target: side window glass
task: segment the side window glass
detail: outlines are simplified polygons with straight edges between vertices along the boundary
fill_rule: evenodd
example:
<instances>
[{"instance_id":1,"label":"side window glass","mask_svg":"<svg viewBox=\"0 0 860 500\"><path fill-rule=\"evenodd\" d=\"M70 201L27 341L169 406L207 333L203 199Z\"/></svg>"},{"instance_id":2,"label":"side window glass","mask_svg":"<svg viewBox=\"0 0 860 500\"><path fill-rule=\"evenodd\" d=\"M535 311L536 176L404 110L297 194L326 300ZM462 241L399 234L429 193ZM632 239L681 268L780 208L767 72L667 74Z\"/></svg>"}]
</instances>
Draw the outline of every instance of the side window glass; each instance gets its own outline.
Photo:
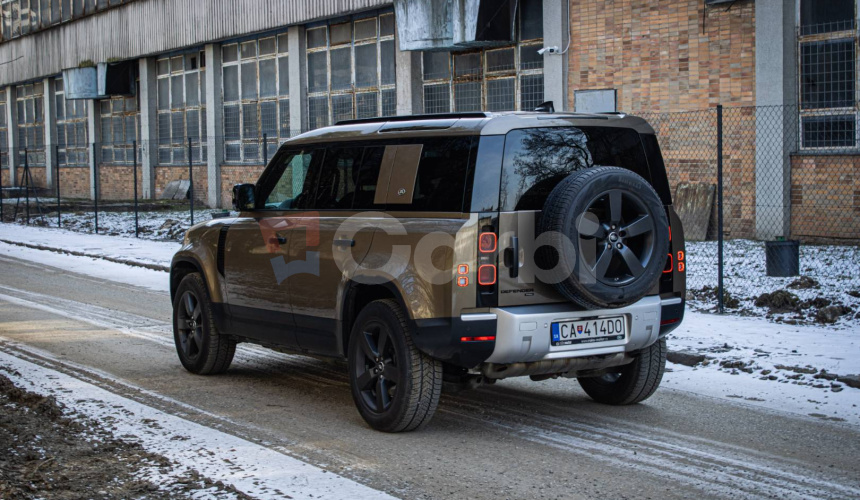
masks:
<instances>
[{"instance_id":1,"label":"side window glass","mask_svg":"<svg viewBox=\"0 0 860 500\"><path fill-rule=\"evenodd\" d=\"M377 147L365 147L363 153L361 167L355 185L354 199L352 208L355 210L369 210L374 209L379 210L384 209L384 205L375 205L374 200L378 187L380 168L385 150L385 146L379 146Z\"/></svg>"},{"instance_id":2,"label":"side window glass","mask_svg":"<svg viewBox=\"0 0 860 500\"><path fill-rule=\"evenodd\" d=\"M309 208L320 209L337 209L348 210L352 208L356 184L359 174L363 148L356 147L354 148L333 148L328 150L320 174L316 194Z\"/></svg>"},{"instance_id":3,"label":"side window glass","mask_svg":"<svg viewBox=\"0 0 860 500\"><path fill-rule=\"evenodd\" d=\"M313 191L312 168L322 155L322 150L312 150L287 154L271 175L278 178L266 196L263 208L269 210L285 210L306 208Z\"/></svg>"},{"instance_id":4,"label":"side window glass","mask_svg":"<svg viewBox=\"0 0 860 500\"><path fill-rule=\"evenodd\" d=\"M392 209L399 210L458 212L463 210L463 200L469 161L473 142L471 137L457 137L432 140L425 142L423 147L419 164L411 206L397 207Z\"/></svg>"}]
</instances>

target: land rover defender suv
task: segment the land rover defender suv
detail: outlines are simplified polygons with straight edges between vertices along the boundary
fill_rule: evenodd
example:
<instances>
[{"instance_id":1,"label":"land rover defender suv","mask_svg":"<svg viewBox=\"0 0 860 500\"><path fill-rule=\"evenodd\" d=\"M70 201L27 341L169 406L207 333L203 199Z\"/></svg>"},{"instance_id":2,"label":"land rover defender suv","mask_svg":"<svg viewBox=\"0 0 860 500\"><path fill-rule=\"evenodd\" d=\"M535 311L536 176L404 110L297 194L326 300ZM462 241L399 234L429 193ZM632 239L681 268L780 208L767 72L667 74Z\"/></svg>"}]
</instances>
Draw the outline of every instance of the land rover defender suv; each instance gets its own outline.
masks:
<instances>
[{"instance_id":1,"label":"land rover defender suv","mask_svg":"<svg viewBox=\"0 0 860 500\"><path fill-rule=\"evenodd\" d=\"M214 219L191 227L172 262L170 281L176 347L183 367L196 374L220 374L229 368L237 343L250 342L296 354L345 358L353 398L361 416L374 429L391 432L415 430L427 424L436 409L443 386L454 390L517 376L575 379L593 400L612 405L634 404L648 398L660 384L666 361L666 334L679 325L684 315L685 252L682 226L672 207L666 171L654 131L642 118L617 114L515 112L409 116L347 121L300 135L283 143L256 183L233 187L235 217Z\"/></svg>"}]
</instances>

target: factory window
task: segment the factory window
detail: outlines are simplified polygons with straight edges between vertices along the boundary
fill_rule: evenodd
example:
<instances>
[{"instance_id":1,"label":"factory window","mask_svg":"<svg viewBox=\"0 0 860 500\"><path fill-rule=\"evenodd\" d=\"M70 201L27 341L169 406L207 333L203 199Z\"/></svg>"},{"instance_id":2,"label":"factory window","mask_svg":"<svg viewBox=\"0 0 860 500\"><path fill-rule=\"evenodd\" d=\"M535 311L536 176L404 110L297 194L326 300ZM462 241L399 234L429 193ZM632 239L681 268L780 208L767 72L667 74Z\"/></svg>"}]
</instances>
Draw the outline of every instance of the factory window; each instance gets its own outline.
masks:
<instances>
[{"instance_id":1,"label":"factory window","mask_svg":"<svg viewBox=\"0 0 860 500\"><path fill-rule=\"evenodd\" d=\"M396 115L394 14L387 13L373 17L355 18L349 21L308 28L306 32L307 38L308 118L307 129L313 129L329 125L341 120Z\"/></svg>"},{"instance_id":2,"label":"factory window","mask_svg":"<svg viewBox=\"0 0 860 500\"><path fill-rule=\"evenodd\" d=\"M101 157L102 163L125 164L132 164L134 160L134 141L139 141L139 112L137 96L115 97L99 101L100 111Z\"/></svg>"},{"instance_id":3,"label":"factory window","mask_svg":"<svg viewBox=\"0 0 860 500\"><path fill-rule=\"evenodd\" d=\"M204 78L205 70L205 58L203 52L194 51L190 53L161 58L156 61L157 83L158 164L184 164L188 162L188 141L191 140L191 160L195 163L205 162L206 156L206 141L201 139L206 129L205 88Z\"/></svg>"},{"instance_id":4,"label":"factory window","mask_svg":"<svg viewBox=\"0 0 860 500\"><path fill-rule=\"evenodd\" d=\"M527 0L519 3L516 27L516 43L509 46L468 52L424 52L423 57L424 113L445 113L450 112L532 110L544 100L543 85L543 57L536 52L543 46L542 0Z\"/></svg>"},{"instance_id":5,"label":"factory window","mask_svg":"<svg viewBox=\"0 0 860 500\"><path fill-rule=\"evenodd\" d=\"M63 79L56 79L54 100L56 111L56 127L57 161L61 167L79 166L83 167L88 166L88 140L86 100L65 100L64 85Z\"/></svg>"},{"instance_id":6,"label":"factory window","mask_svg":"<svg viewBox=\"0 0 860 500\"><path fill-rule=\"evenodd\" d=\"M288 38L285 33L278 35L222 46L225 161L231 163L260 163L264 161L262 147L264 134L268 142L266 153L270 160L280 143L292 135L290 123Z\"/></svg>"},{"instance_id":7,"label":"factory window","mask_svg":"<svg viewBox=\"0 0 860 500\"><path fill-rule=\"evenodd\" d=\"M15 87L16 96L19 157L19 163L23 164L25 151L30 166L45 166L44 119L44 109L43 105L44 93L44 86L42 82L32 84L20 85Z\"/></svg>"},{"instance_id":8,"label":"factory window","mask_svg":"<svg viewBox=\"0 0 860 500\"><path fill-rule=\"evenodd\" d=\"M857 43L855 0L832 0L826 1L800 0L799 54L801 145L805 149L836 148L854 149L858 146L857 59L856 47Z\"/></svg>"},{"instance_id":9,"label":"factory window","mask_svg":"<svg viewBox=\"0 0 860 500\"><path fill-rule=\"evenodd\" d=\"M0 32L4 41L32 33L66 21L90 15L107 8L126 3L132 0L0 0L0 10L2 10L2 22L0 22Z\"/></svg>"}]
</instances>

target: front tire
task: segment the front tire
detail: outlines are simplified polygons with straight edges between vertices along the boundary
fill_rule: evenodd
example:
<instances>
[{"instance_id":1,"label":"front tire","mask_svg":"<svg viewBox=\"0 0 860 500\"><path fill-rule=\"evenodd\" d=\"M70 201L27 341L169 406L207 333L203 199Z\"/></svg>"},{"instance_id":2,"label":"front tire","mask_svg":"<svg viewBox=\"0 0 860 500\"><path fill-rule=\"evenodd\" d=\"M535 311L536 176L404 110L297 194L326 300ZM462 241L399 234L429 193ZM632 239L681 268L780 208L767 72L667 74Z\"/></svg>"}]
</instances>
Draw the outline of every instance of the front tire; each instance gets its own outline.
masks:
<instances>
[{"instance_id":1,"label":"front tire","mask_svg":"<svg viewBox=\"0 0 860 500\"><path fill-rule=\"evenodd\" d=\"M352 395L359 413L372 428L385 432L402 432L420 429L429 422L437 407L441 393L442 383L442 364L421 352L415 347L405 314L393 299L375 301L366 306L357 317L349 339L349 376Z\"/></svg>"},{"instance_id":2,"label":"front tire","mask_svg":"<svg viewBox=\"0 0 860 500\"><path fill-rule=\"evenodd\" d=\"M201 375L219 374L227 370L234 356L236 344L235 340L218 332L212 311L208 290L200 273L191 273L183 278L176 292L173 305L173 327L175 344L179 358L184 368L190 372Z\"/></svg>"},{"instance_id":3,"label":"front tire","mask_svg":"<svg viewBox=\"0 0 860 500\"><path fill-rule=\"evenodd\" d=\"M645 400L655 392L661 381L665 370L667 351L666 339L663 338L641 352L637 358L631 363L622 367L618 373L611 373L598 377L591 377L578 379L580 386L592 399L600 403L612 405L628 405L638 403Z\"/></svg>"}]
</instances>

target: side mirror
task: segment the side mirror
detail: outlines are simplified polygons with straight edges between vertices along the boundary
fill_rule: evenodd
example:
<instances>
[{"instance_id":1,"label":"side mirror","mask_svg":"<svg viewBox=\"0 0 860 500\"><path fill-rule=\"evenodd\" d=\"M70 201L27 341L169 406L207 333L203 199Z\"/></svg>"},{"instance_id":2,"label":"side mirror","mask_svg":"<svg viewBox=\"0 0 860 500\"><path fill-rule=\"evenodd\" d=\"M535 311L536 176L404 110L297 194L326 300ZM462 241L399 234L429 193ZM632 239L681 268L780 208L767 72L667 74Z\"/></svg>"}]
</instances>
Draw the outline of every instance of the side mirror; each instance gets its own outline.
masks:
<instances>
[{"instance_id":1,"label":"side mirror","mask_svg":"<svg viewBox=\"0 0 860 500\"><path fill-rule=\"evenodd\" d=\"M241 211L255 210L255 184L236 184L233 188L233 197L232 202L234 210Z\"/></svg>"}]
</instances>

